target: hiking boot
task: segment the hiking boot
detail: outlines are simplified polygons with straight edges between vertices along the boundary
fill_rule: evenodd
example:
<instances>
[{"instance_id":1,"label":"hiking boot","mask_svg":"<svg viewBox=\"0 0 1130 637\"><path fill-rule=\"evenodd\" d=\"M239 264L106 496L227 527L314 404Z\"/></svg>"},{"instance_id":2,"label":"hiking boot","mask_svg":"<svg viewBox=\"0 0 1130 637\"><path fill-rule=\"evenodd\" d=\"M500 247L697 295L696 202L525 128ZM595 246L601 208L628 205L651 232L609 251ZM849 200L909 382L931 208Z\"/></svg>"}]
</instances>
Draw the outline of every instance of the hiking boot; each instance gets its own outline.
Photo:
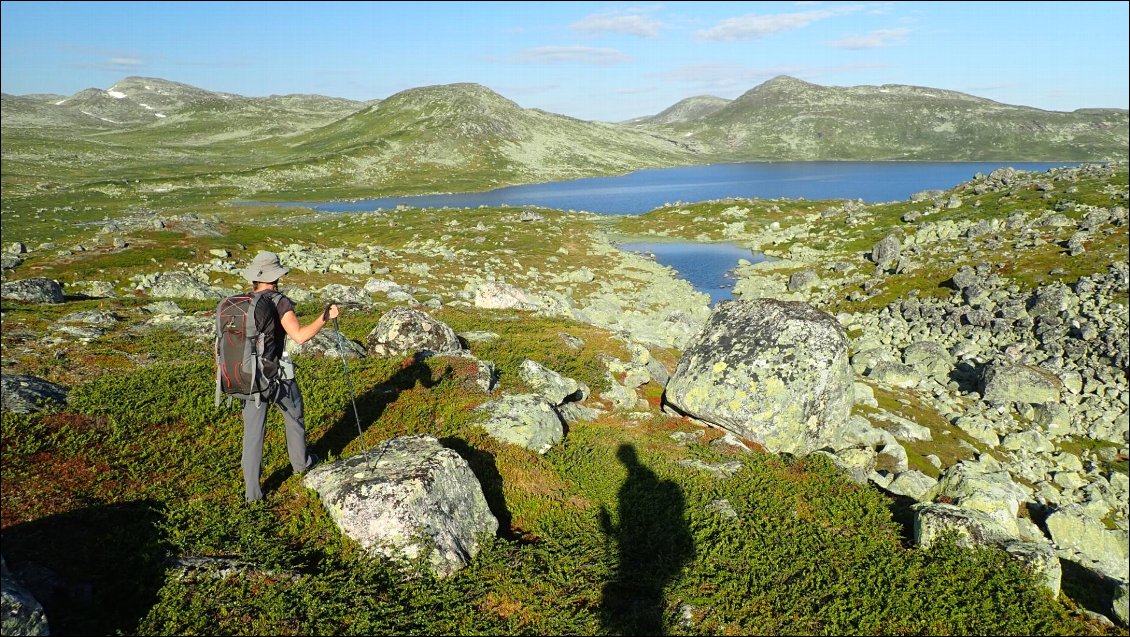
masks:
<instances>
[{"instance_id":1,"label":"hiking boot","mask_svg":"<svg viewBox=\"0 0 1130 637\"><path fill-rule=\"evenodd\" d=\"M312 452L308 454L307 464L303 472L304 473L308 471L312 468L317 465L320 460L318 455Z\"/></svg>"}]
</instances>

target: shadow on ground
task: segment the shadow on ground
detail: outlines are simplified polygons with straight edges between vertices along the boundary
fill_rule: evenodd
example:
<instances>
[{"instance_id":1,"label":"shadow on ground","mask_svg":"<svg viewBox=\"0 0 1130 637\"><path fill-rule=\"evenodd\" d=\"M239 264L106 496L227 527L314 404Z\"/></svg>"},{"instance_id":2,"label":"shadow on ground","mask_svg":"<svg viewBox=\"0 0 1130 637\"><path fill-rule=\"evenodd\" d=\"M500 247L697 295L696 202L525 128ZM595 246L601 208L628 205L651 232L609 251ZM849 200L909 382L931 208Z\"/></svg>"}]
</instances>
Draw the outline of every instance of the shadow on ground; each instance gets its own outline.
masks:
<instances>
[{"instance_id":1,"label":"shadow on ground","mask_svg":"<svg viewBox=\"0 0 1130 637\"><path fill-rule=\"evenodd\" d=\"M3 555L15 578L42 604L52 634L103 635L135 633L137 625L157 600L157 593L163 585L169 550L163 531L165 516L163 505L148 500L121 504L95 506L8 527L3 532Z\"/></svg>"}]
</instances>

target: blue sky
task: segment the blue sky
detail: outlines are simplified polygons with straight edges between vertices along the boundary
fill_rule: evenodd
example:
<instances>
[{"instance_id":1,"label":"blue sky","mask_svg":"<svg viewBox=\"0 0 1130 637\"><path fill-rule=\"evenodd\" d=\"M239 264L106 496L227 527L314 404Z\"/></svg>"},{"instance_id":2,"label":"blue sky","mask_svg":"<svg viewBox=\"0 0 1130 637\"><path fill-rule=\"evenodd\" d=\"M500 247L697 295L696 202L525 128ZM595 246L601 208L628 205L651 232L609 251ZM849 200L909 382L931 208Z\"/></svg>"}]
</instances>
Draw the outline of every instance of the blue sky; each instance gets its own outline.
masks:
<instances>
[{"instance_id":1,"label":"blue sky","mask_svg":"<svg viewBox=\"0 0 1130 637\"><path fill-rule=\"evenodd\" d=\"M360 100L383 98L412 87L476 81L524 106L589 120L618 121L658 112L685 97L710 94L731 99L782 73L825 86L903 84L955 90L1004 103L1061 111L1087 107L1128 108L1129 2L453 2L2 2L2 91L11 94L50 93L68 95L89 87L107 89L127 75L155 77L247 96L310 93Z\"/></svg>"}]
</instances>

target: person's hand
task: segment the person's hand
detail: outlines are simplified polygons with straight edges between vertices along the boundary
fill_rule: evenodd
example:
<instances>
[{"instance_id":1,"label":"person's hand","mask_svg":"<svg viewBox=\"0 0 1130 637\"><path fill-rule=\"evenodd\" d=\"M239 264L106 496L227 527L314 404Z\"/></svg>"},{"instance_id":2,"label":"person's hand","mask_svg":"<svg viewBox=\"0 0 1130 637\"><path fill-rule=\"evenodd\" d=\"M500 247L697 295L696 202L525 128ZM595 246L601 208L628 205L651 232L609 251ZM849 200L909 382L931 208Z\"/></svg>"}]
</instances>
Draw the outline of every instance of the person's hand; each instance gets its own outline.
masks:
<instances>
[{"instance_id":1,"label":"person's hand","mask_svg":"<svg viewBox=\"0 0 1130 637\"><path fill-rule=\"evenodd\" d=\"M339 309L336 304L332 303L328 303L323 312L322 318L324 323L327 323L331 320L338 317L340 313Z\"/></svg>"}]
</instances>

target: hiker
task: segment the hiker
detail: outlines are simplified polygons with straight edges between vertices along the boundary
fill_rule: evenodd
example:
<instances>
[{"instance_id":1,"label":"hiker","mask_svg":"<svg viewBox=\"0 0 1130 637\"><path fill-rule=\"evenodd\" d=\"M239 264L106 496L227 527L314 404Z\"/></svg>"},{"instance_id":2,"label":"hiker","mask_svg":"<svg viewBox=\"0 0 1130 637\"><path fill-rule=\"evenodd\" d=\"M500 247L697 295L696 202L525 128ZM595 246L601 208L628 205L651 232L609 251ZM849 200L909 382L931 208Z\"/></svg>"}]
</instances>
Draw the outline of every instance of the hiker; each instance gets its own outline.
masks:
<instances>
[{"instance_id":1,"label":"hiker","mask_svg":"<svg viewBox=\"0 0 1130 637\"><path fill-rule=\"evenodd\" d=\"M251 399L244 400L243 416L244 426L242 461L246 501L250 503L263 498L260 482L267 412L271 403L277 405L283 414L289 459L295 474L302 474L319 460L314 453L307 454L304 423L303 401L285 345L287 336L299 346L312 338L331 320L340 315L336 304L329 304L323 313L306 326L299 325L293 301L278 291L278 280L290 270L281 265L276 253L261 250L244 272L244 277L254 285L253 292L264 292L273 303L264 305L277 311L278 318L273 339L269 339L271 351L265 352L265 357L280 364L280 380L271 396L264 396L262 402Z\"/></svg>"}]
</instances>

